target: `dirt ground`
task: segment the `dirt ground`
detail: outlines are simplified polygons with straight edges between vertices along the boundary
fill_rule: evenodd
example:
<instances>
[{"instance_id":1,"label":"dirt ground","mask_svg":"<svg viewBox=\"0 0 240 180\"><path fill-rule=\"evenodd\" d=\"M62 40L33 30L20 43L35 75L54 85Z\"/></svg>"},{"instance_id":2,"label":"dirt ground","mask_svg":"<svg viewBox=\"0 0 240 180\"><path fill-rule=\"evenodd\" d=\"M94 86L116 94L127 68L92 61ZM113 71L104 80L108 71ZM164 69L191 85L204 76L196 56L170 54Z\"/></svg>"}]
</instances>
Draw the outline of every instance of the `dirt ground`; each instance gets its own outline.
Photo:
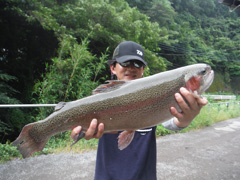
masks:
<instances>
[{"instance_id":1,"label":"dirt ground","mask_svg":"<svg viewBox=\"0 0 240 180\"><path fill-rule=\"evenodd\" d=\"M209 180L207 179L216 180L240 180L240 118L235 118L215 124L212 126L197 131L181 134L175 134L158 138L157 143L158 152L157 159L157 175L158 179L171 180ZM92 180L94 177L96 151L91 151L80 154L74 154L70 153L66 154L57 154L43 155L36 157L32 157L22 160L18 159L0 164L0 180L44 180L48 179L55 180L82 180Z\"/></svg>"}]
</instances>

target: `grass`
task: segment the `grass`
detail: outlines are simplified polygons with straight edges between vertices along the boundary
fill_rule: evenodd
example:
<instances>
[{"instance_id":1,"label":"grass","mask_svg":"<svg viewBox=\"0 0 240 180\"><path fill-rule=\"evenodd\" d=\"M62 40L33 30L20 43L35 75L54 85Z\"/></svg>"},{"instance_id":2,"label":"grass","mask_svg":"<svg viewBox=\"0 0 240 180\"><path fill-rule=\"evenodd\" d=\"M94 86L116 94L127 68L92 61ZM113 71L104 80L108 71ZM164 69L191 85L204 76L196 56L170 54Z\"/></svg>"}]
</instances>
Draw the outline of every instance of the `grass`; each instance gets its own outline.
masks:
<instances>
[{"instance_id":1,"label":"grass","mask_svg":"<svg viewBox=\"0 0 240 180\"><path fill-rule=\"evenodd\" d=\"M217 122L218 122L236 117L240 117L240 105L231 103L228 108L225 104L221 104L220 107L216 104L211 104L211 106L207 105L208 106L203 107L200 113L192 122L188 127L180 131L180 133L189 132L187 131L192 131L203 128L204 127L209 126ZM157 136L161 136L169 134L175 133L175 132L167 130L161 125L159 125L156 132Z\"/></svg>"},{"instance_id":2,"label":"grass","mask_svg":"<svg viewBox=\"0 0 240 180\"><path fill-rule=\"evenodd\" d=\"M240 105L231 103L228 108L225 104L217 105L211 105L211 107L207 106L203 107L200 113L193 121L189 126L180 132L180 133L197 130L207 126L209 126L217 122L236 117L240 117ZM98 145L98 139L92 139L88 141L84 139L81 140L77 143L71 148L70 146L73 142L70 136L70 132L64 132L66 133L61 133L51 138L47 143L44 149L40 152L34 153L33 156L36 156L41 154L45 154L56 153L56 154L64 152L81 153L87 151L96 150ZM10 142L5 143L7 144L0 144L0 162L4 162L16 158L22 158L19 152L16 148L12 146ZM159 136L163 136L169 134L176 133L176 132L165 129L162 125L157 126L156 135Z\"/></svg>"},{"instance_id":3,"label":"grass","mask_svg":"<svg viewBox=\"0 0 240 180\"><path fill-rule=\"evenodd\" d=\"M98 145L98 141L97 139L93 139L89 140L82 139L75 144L71 147L70 147L73 142L73 141L70 137L70 131L63 133L61 133L50 138L43 150L44 151L34 153L33 156L36 155L53 153L58 154L63 152L82 153L86 151L95 150L96 150Z\"/></svg>"}]
</instances>

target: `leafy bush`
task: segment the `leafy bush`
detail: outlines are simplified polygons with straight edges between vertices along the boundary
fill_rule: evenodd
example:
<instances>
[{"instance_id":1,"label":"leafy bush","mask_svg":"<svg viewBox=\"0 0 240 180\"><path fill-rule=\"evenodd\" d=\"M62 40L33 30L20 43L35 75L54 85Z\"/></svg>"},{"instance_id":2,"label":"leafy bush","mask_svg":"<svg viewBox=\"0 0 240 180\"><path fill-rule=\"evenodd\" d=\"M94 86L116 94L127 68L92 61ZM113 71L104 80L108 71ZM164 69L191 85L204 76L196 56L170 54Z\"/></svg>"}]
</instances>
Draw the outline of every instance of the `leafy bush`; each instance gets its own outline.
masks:
<instances>
[{"instance_id":1,"label":"leafy bush","mask_svg":"<svg viewBox=\"0 0 240 180\"><path fill-rule=\"evenodd\" d=\"M173 133L173 132L165 128L164 127L164 126L160 124L160 125L157 126L156 132L156 136L163 136Z\"/></svg>"},{"instance_id":2,"label":"leafy bush","mask_svg":"<svg viewBox=\"0 0 240 180\"><path fill-rule=\"evenodd\" d=\"M16 147L12 146L8 141L6 144L1 144L0 142L0 162L3 162L9 160L13 158L21 156L20 155L20 154Z\"/></svg>"},{"instance_id":3,"label":"leafy bush","mask_svg":"<svg viewBox=\"0 0 240 180\"><path fill-rule=\"evenodd\" d=\"M46 69L47 73L42 76L43 80L37 82L34 89L34 93L37 94L38 98L35 102L42 103L57 103L63 101L67 102L68 101L79 99L86 96L91 95L91 91L99 84L96 77L98 76L98 74L106 68L107 60L106 61L107 55L103 54L98 60L87 50L88 40L82 41L82 44L77 44L74 39L73 39L68 36L66 36L62 41L60 45L59 56L52 59L53 63L51 66L46 65ZM43 119L52 112L52 108L40 108L40 113L38 119Z\"/></svg>"}]
</instances>

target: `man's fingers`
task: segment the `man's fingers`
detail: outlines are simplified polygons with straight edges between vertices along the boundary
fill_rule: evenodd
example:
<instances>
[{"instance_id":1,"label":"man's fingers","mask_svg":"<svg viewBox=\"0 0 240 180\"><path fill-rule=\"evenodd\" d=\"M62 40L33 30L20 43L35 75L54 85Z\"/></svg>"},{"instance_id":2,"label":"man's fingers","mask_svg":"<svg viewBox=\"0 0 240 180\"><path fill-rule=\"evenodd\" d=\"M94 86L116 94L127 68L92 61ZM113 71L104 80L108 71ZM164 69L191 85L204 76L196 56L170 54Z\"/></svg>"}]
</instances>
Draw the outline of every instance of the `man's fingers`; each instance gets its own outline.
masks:
<instances>
[{"instance_id":1,"label":"man's fingers","mask_svg":"<svg viewBox=\"0 0 240 180\"><path fill-rule=\"evenodd\" d=\"M198 104L202 107L206 105L207 105L208 101L206 98L197 98L197 100Z\"/></svg>"},{"instance_id":2,"label":"man's fingers","mask_svg":"<svg viewBox=\"0 0 240 180\"><path fill-rule=\"evenodd\" d=\"M95 134L95 138L99 138L98 139L102 137L104 130L104 124L102 123L100 123L98 127L98 130L96 136Z\"/></svg>"},{"instance_id":3,"label":"man's fingers","mask_svg":"<svg viewBox=\"0 0 240 180\"><path fill-rule=\"evenodd\" d=\"M82 128L81 126L78 126L74 128L71 133L71 137L74 141L75 140L77 136L80 132Z\"/></svg>"},{"instance_id":4,"label":"man's fingers","mask_svg":"<svg viewBox=\"0 0 240 180\"><path fill-rule=\"evenodd\" d=\"M195 95L191 92L184 88L180 88L180 91L181 93L187 101L188 103L188 105L190 109L194 109L198 108L198 104L196 100L196 95Z\"/></svg>"},{"instance_id":5,"label":"man's fingers","mask_svg":"<svg viewBox=\"0 0 240 180\"><path fill-rule=\"evenodd\" d=\"M183 113L187 111L189 111L190 107L189 106L182 96L181 94L177 93L175 94L175 98L179 106Z\"/></svg>"},{"instance_id":6,"label":"man's fingers","mask_svg":"<svg viewBox=\"0 0 240 180\"><path fill-rule=\"evenodd\" d=\"M95 134L97 126L97 119L93 119L91 122L89 127L85 134L85 139L88 140L92 138L93 138L93 137Z\"/></svg>"},{"instance_id":7,"label":"man's fingers","mask_svg":"<svg viewBox=\"0 0 240 180\"><path fill-rule=\"evenodd\" d=\"M182 113L179 113L175 107L170 107L171 114L175 117L179 119L183 118L183 117Z\"/></svg>"},{"instance_id":8,"label":"man's fingers","mask_svg":"<svg viewBox=\"0 0 240 180\"><path fill-rule=\"evenodd\" d=\"M199 113L202 107L207 104L207 100L202 98L195 95L191 92L187 90L188 89L182 87L181 89L180 87L180 93L176 93L175 96L175 98L182 112L178 112L176 108L175 107L171 107L170 110L173 116L176 117L175 120L175 124L179 127L187 127L192 121Z\"/></svg>"},{"instance_id":9,"label":"man's fingers","mask_svg":"<svg viewBox=\"0 0 240 180\"><path fill-rule=\"evenodd\" d=\"M91 122L89 127L84 136L86 140L89 140L93 138L99 138L97 139L101 138L104 132L104 125L105 124L101 123L98 125L97 119L93 119ZM78 126L74 128L73 129L71 133L71 138L75 141L78 136L78 135L82 129L82 127L80 126Z\"/></svg>"}]
</instances>

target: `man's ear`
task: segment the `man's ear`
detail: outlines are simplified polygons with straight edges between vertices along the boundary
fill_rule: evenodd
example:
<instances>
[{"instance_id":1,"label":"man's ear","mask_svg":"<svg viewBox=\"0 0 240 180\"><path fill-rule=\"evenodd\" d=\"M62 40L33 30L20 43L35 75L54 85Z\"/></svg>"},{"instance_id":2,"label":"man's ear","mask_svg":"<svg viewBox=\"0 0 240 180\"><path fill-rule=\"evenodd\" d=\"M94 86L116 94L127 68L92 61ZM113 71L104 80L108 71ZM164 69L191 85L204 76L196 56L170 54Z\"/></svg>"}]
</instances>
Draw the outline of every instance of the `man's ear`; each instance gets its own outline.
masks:
<instances>
[{"instance_id":1,"label":"man's ear","mask_svg":"<svg viewBox=\"0 0 240 180\"><path fill-rule=\"evenodd\" d=\"M115 66L114 65L110 65L110 69L112 74L116 74L115 70Z\"/></svg>"}]
</instances>

